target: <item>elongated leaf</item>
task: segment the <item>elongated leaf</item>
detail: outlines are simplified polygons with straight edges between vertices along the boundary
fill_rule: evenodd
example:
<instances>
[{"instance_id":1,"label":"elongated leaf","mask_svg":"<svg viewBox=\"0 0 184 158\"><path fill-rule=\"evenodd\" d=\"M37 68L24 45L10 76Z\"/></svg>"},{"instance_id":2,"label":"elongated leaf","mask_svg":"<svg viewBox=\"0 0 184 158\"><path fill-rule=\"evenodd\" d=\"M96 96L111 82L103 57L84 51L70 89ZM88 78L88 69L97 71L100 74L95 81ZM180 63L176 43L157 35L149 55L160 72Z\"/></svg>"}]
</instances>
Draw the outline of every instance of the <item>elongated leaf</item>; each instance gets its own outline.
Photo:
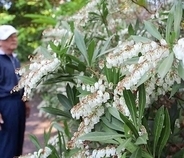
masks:
<instances>
[{"instance_id":1,"label":"elongated leaf","mask_svg":"<svg viewBox=\"0 0 184 158\"><path fill-rule=\"evenodd\" d=\"M183 5L181 1L182 0L178 0L176 6L175 5L174 16L174 29L176 36L176 38L178 38L180 34L180 24L182 19L183 7L182 8Z\"/></svg>"},{"instance_id":2,"label":"elongated leaf","mask_svg":"<svg viewBox=\"0 0 184 158\"><path fill-rule=\"evenodd\" d=\"M162 79L163 78L164 78L166 74L167 74L171 67L173 63L174 58L174 54L172 53L170 53L168 57L164 59L164 60L160 65L158 69L158 73Z\"/></svg>"},{"instance_id":3,"label":"elongated leaf","mask_svg":"<svg viewBox=\"0 0 184 158\"><path fill-rule=\"evenodd\" d=\"M75 37L75 42L78 48L82 54L84 58L87 63L88 66L89 64L88 57L86 45L84 41L84 38L78 30L76 30L74 31Z\"/></svg>"},{"instance_id":4,"label":"elongated leaf","mask_svg":"<svg viewBox=\"0 0 184 158\"><path fill-rule=\"evenodd\" d=\"M154 138L153 147L153 153L155 157L156 152L156 148L158 144L158 141L161 135L162 130L164 123L164 107L161 107L157 112L155 118L154 125L153 134Z\"/></svg>"},{"instance_id":5,"label":"elongated leaf","mask_svg":"<svg viewBox=\"0 0 184 158\"><path fill-rule=\"evenodd\" d=\"M63 111L56 108L50 107L42 107L41 109L46 112L50 114L61 116L69 118L72 118L69 112L68 113Z\"/></svg>"},{"instance_id":6,"label":"elongated leaf","mask_svg":"<svg viewBox=\"0 0 184 158\"><path fill-rule=\"evenodd\" d=\"M170 94L170 98L175 95L176 91L177 93L180 88L184 88L184 85L182 84L174 84L172 87L171 93Z\"/></svg>"},{"instance_id":7,"label":"elongated leaf","mask_svg":"<svg viewBox=\"0 0 184 158\"><path fill-rule=\"evenodd\" d=\"M141 122L141 121L143 117L146 103L146 94L144 85L143 83L140 87L139 85L138 91L139 89L139 111L138 109L139 113L139 125L143 124Z\"/></svg>"},{"instance_id":8,"label":"elongated leaf","mask_svg":"<svg viewBox=\"0 0 184 158\"><path fill-rule=\"evenodd\" d=\"M117 150L119 153L123 150L121 149L126 149L131 152L132 152L136 150L136 146L130 141L133 139L129 138L127 139L123 139L119 140L117 138L117 141L119 141L120 144L117 148Z\"/></svg>"},{"instance_id":9,"label":"elongated leaf","mask_svg":"<svg viewBox=\"0 0 184 158\"><path fill-rule=\"evenodd\" d=\"M135 96L133 94L130 90L126 90L126 88L123 92L123 95L127 106L130 112L134 125L137 126L137 112L135 100Z\"/></svg>"},{"instance_id":10,"label":"elongated leaf","mask_svg":"<svg viewBox=\"0 0 184 158\"><path fill-rule=\"evenodd\" d=\"M66 96L62 94L57 94L57 97L60 102L64 107L65 109L69 110L74 106L72 104Z\"/></svg>"},{"instance_id":11,"label":"elongated leaf","mask_svg":"<svg viewBox=\"0 0 184 158\"><path fill-rule=\"evenodd\" d=\"M154 37L159 40L161 40L163 38L159 32L156 28L152 23L148 21L144 21L145 27L148 32Z\"/></svg>"},{"instance_id":12,"label":"elongated leaf","mask_svg":"<svg viewBox=\"0 0 184 158\"><path fill-rule=\"evenodd\" d=\"M94 53L95 47L95 42L96 41L92 40L89 45L87 50L88 52L88 59L90 66L93 64ZM94 59L94 61L95 61L95 60Z\"/></svg>"},{"instance_id":13,"label":"elongated leaf","mask_svg":"<svg viewBox=\"0 0 184 158\"><path fill-rule=\"evenodd\" d=\"M138 147L132 154L130 157L131 158L141 158L142 156L142 151L140 147Z\"/></svg>"},{"instance_id":14,"label":"elongated leaf","mask_svg":"<svg viewBox=\"0 0 184 158\"><path fill-rule=\"evenodd\" d=\"M137 139L135 143L137 145L147 144L148 136L147 134L144 134L139 137Z\"/></svg>"},{"instance_id":15,"label":"elongated leaf","mask_svg":"<svg viewBox=\"0 0 184 158\"><path fill-rule=\"evenodd\" d=\"M107 118L103 117L101 119L104 124L110 128L116 131L119 131L124 132L123 126L123 122L120 122L120 121L116 119L112 119L112 120L110 123Z\"/></svg>"},{"instance_id":16,"label":"elongated leaf","mask_svg":"<svg viewBox=\"0 0 184 158\"><path fill-rule=\"evenodd\" d=\"M96 81L95 79L87 76L76 76L76 78L80 80L85 84L94 85Z\"/></svg>"},{"instance_id":17,"label":"elongated leaf","mask_svg":"<svg viewBox=\"0 0 184 158\"><path fill-rule=\"evenodd\" d=\"M164 123L164 127L162 131L160 140L159 141L158 156L159 157L161 156L162 150L165 146L168 140L171 133L171 130L170 117L167 109L166 108L164 112L165 116Z\"/></svg>"},{"instance_id":18,"label":"elongated leaf","mask_svg":"<svg viewBox=\"0 0 184 158\"><path fill-rule=\"evenodd\" d=\"M121 118L124 122L130 129L133 133L136 138L140 137L139 136L138 132L136 128L131 122L132 121L129 121L127 117L126 117L121 113L119 113Z\"/></svg>"},{"instance_id":19,"label":"elongated leaf","mask_svg":"<svg viewBox=\"0 0 184 158\"><path fill-rule=\"evenodd\" d=\"M71 85L67 84L66 88L67 98L68 96L68 101L71 103L71 107L70 108L74 106L75 98L75 96L73 90L70 86Z\"/></svg>"},{"instance_id":20,"label":"elongated leaf","mask_svg":"<svg viewBox=\"0 0 184 158\"><path fill-rule=\"evenodd\" d=\"M31 141L35 146L38 150L42 147L41 146L36 136L31 134L30 133L29 137Z\"/></svg>"},{"instance_id":21,"label":"elongated leaf","mask_svg":"<svg viewBox=\"0 0 184 158\"><path fill-rule=\"evenodd\" d=\"M151 76L152 75L154 75L148 72L146 72L141 78L137 84L137 88L138 87L142 84L146 82Z\"/></svg>"},{"instance_id":22,"label":"elongated leaf","mask_svg":"<svg viewBox=\"0 0 184 158\"><path fill-rule=\"evenodd\" d=\"M182 62L183 61L180 61L178 67L178 73L180 77L184 80L184 66Z\"/></svg>"},{"instance_id":23,"label":"elongated leaf","mask_svg":"<svg viewBox=\"0 0 184 158\"><path fill-rule=\"evenodd\" d=\"M132 37L135 42L139 42L146 43L151 42L151 40L145 37L132 35L131 37Z\"/></svg>"},{"instance_id":24,"label":"elongated leaf","mask_svg":"<svg viewBox=\"0 0 184 158\"><path fill-rule=\"evenodd\" d=\"M124 122L120 116L120 115L119 111L115 108L113 107L109 107L108 110L111 115L121 121Z\"/></svg>"},{"instance_id":25,"label":"elongated leaf","mask_svg":"<svg viewBox=\"0 0 184 158\"><path fill-rule=\"evenodd\" d=\"M96 141L100 141L98 142L103 141L111 139L123 137L125 135L119 134L110 133L102 132L92 132L87 134L86 134L80 137L79 138L79 139L83 140Z\"/></svg>"},{"instance_id":26,"label":"elongated leaf","mask_svg":"<svg viewBox=\"0 0 184 158\"><path fill-rule=\"evenodd\" d=\"M170 35L172 31L172 26L174 21L174 17L171 11L168 16L166 27L166 40L168 44L170 41Z\"/></svg>"},{"instance_id":27,"label":"elongated leaf","mask_svg":"<svg viewBox=\"0 0 184 158\"><path fill-rule=\"evenodd\" d=\"M112 36L107 39L107 40L101 48L100 52L98 56L99 57L107 53L108 51L107 50L110 44L111 40L113 36Z\"/></svg>"},{"instance_id":28,"label":"elongated leaf","mask_svg":"<svg viewBox=\"0 0 184 158\"><path fill-rule=\"evenodd\" d=\"M137 148L140 148L132 142L131 143L132 139L131 138L124 140L125 139L116 138L116 139L119 143L120 144L117 149L118 153L121 152L122 149L125 149L131 153L135 152ZM156 158L154 157L153 156L149 154L150 153L145 150L143 148L141 152L142 152L142 157L139 158ZM134 158L138 158L140 157L136 157Z\"/></svg>"}]
</instances>

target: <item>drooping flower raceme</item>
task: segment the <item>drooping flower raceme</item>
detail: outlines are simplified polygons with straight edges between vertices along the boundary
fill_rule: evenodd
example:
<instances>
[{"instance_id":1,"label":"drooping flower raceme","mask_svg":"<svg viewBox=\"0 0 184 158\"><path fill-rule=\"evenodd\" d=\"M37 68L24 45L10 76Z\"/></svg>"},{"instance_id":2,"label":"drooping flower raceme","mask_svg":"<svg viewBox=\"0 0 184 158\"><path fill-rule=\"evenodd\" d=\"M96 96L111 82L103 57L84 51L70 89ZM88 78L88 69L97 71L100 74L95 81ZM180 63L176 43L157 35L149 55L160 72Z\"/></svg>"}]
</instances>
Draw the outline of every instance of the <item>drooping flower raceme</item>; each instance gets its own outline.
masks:
<instances>
[{"instance_id":1,"label":"drooping flower raceme","mask_svg":"<svg viewBox=\"0 0 184 158\"><path fill-rule=\"evenodd\" d=\"M25 68L18 70L17 73L22 74L23 74L23 75L18 84L18 85L13 88L12 93L15 91L19 91L20 89L24 88L24 92L23 97L22 99L25 101L29 99L31 95L33 89L35 89L40 82L41 82L43 78L52 72L56 71L59 68L60 64L60 60L57 58L56 58L55 54L54 54L48 58L44 57L45 56L41 54L37 54L35 57L30 60L31 62L29 66L29 70L28 71L24 71ZM22 73L26 72L26 74L24 74Z\"/></svg>"}]
</instances>

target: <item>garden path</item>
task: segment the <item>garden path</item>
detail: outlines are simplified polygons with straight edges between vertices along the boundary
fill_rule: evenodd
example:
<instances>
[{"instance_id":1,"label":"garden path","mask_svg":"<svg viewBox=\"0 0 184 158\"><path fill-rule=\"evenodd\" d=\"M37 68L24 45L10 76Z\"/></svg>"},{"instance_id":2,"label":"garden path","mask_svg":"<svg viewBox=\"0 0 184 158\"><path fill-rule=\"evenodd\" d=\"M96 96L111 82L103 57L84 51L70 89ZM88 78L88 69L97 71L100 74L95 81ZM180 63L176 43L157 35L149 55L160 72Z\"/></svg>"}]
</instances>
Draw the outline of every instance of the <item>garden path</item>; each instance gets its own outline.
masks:
<instances>
[{"instance_id":1,"label":"garden path","mask_svg":"<svg viewBox=\"0 0 184 158\"><path fill-rule=\"evenodd\" d=\"M38 109L37 107L41 100L39 96L34 96L32 100L30 101L31 109L30 117L26 119L26 126L25 137L23 151L23 155L30 153L34 153L32 152L37 151L36 148L29 138L29 135L32 134L36 136L41 144L43 145L44 140L43 136L44 130L48 130L50 126L50 121L47 119L38 115L39 113Z\"/></svg>"}]
</instances>

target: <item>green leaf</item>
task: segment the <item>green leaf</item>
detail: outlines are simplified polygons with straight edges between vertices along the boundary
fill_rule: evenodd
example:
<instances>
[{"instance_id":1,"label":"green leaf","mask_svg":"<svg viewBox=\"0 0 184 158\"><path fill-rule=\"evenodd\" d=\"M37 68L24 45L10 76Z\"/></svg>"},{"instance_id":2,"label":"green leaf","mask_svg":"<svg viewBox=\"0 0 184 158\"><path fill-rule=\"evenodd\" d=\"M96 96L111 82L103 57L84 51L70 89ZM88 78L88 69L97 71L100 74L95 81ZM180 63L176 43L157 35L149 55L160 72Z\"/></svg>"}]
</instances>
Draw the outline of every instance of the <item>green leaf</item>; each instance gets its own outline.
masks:
<instances>
[{"instance_id":1,"label":"green leaf","mask_svg":"<svg viewBox=\"0 0 184 158\"><path fill-rule=\"evenodd\" d=\"M166 40L168 44L170 41L170 35L172 31L172 26L174 21L174 17L171 11L168 16L166 27Z\"/></svg>"},{"instance_id":2,"label":"green leaf","mask_svg":"<svg viewBox=\"0 0 184 158\"><path fill-rule=\"evenodd\" d=\"M174 10L174 29L176 36L176 38L179 38L180 32L180 26L182 18L183 10L183 6L182 8L183 5L181 1L182 0L178 0Z\"/></svg>"},{"instance_id":3,"label":"green leaf","mask_svg":"<svg viewBox=\"0 0 184 158\"><path fill-rule=\"evenodd\" d=\"M131 158L141 158L142 156L142 151L140 147L138 147L132 154L130 157Z\"/></svg>"},{"instance_id":4,"label":"green leaf","mask_svg":"<svg viewBox=\"0 0 184 158\"><path fill-rule=\"evenodd\" d=\"M184 88L184 85L182 84L177 84L175 83L172 87L171 93L170 94L170 98L174 96L176 92L179 92L177 91L181 88Z\"/></svg>"},{"instance_id":5,"label":"green leaf","mask_svg":"<svg viewBox=\"0 0 184 158\"><path fill-rule=\"evenodd\" d=\"M95 79L87 76L75 76L76 78L80 80L85 84L94 85L96 81Z\"/></svg>"},{"instance_id":6,"label":"green leaf","mask_svg":"<svg viewBox=\"0 0 184 158\"><path fill-rule=\"evenodd\" d=\"M74 106L72 104L66 96L62 94L57 94L57 97L60 102L64 107L65 109L69 110Z\"/></svg>"},{"instance_id":7,"label":"green leaf","mask_svg":"<svg viewBox=\"0 0 184 158\"><path fill-rule=\"evenodd\" d=\"M159 65L158 70L157 70L159 75L160 75L161 78L164 78L166 74L167 74L171 67L174 59L174 54L172 53L170 53L168 57L164 59L162 63Z\"/></svg>"},{"instance_id":8,"label":"green leaf","mask_svg":"<svg viewBox=\"0 0 184 158\"><path fill-rule=\"evenodd\" d=\"M89 45L87 50L88 52L88 59L90 66L93 64L94 53L95 47L95 42L96 41L92 40ZM95 60L94 59L94 61L95 61Z\"/></svg>"},{"instance_id":9,"label":"green leaf","mask_svg":"<svg viewBox=\"0 0 184 158\"><path fill-rule=\"evenodd\" d=\"M121 120L123 119L121 119L119 111L115 108L113 107L109 107L108 110L111 115L121 121L123 122L125 122Z\"/></svg>"},{"instance_id":10,"label":"green leaf","mask_svg":"<svg viewBox=\"0 0 184 158\"><path fill-rule=\"evenodd\" d=\"M151 76L152 75L154 75L152 73L148 72L146 72L141 78L137 84L137 87L141 85L147 81Z\"/></svg>"},{"instance_id":11,"label":"green leaf","mask_svg":"<svg viewBox=\"0 0 184 158\"><path fill-rule=\"evenodd\" d=\"M145 27L148 32L154 37L159 40L161 40L163 38L159 32L156 28L152 23L148 21L144 21Z\"/></svg>"},{"instance_id":12,"label":"green leaf","mask_svg":"<svg viewBox=\"0 0 184 158\"><path fill-rule=\"evenodd\" d=\"M136 150L136 146L130 141L133 139L129 138L127 139L119 139L121 140L117 139L117 142L118 140L120 144L117 148L117 152L119 153L123 150L121 149L126 149L131 152L135 151Z\"/></svg>"},{"instance_id":13,"label":"green leaf","mask_svg":"<svg viewBox=\"0 0 184 158\"><path fill-rule=\"evenodd\" d=\"M69 103L70 103L69 108L72 108L73 107L75 103L74 104L75 100L75 97L73 89L71 88L69 84L67 84L66 89L67 97L69 97L65 99L68 99ZM60 102L61 102L61 101L60 100ZM70 105L71 105L71 106L70 107Z\"/></svg>"},{"instance_id":14,"label":"green leaf","mask_svg":"<svg viewBox=\"0 0 184 158\"><path fill-rule=\"evenodd\" d=\"M112 118L111 123L107 118L103 117L101 119L104 124L110 128L116 131L124 132L123 126L123 122L121 122L118 120L114 118Z\"/></svg>"},{"instance_id":15,"label":"green leaf","mask_svg":"<svg viewBox=\"0 0 184 158\"><path fill-rule=\"evenodd\" d=\"M153 153L155 157L156 151L157 153L156 148L158 144L159 139L161 135L161 133L164 123L164 108L162 105L161 109L160 107L156 114L154 124L153 135L154 139L153 146Z\"/></svg>"},{"instance_id":16,"label":"green leaf","mask_svg":"<svg viewBox=\"0 0 184 158\"><path fill-rule=\"evenodd\" d=\"M72 118L69 112L65 112L59 109L51 107L42 107L41 109L46 112L53 115L64 116L62 117Z\"/></svg>"},{"instance_id":17,"label":"green leaf","mask_svg":"<svg viewBox=\"0 0 184 158\"><path fill-rule=\"evenodd\" d=\"M132 35L131 37L132 37L134 41L138 43L138 42L145 43L151 42L151 40L145 37Z\"/></svg>"},{"instance_id":18,"label":"green leaf","mask_svg":"<svg viewBox=\"0 0 184 158\"><path fill-rule=\"evenodd\" d=\"M135 126L137 127L137 112L135 100L135 96L133 94L130 90L125 90L127 89L123 90L123 94L125 101L126 104L130 112L131 116L132 119Z\"/></svg>"},{"instance_id":19,"label":"green leaf","mask_svg":"<svg viewBox=\"0 0 184 158\"><path fill-rule=\"evenodd\" d=\"M135 143L135 145L138 145L147 144L148 136L147 134L144 134L139 137L137 139Z\"/></svg>"},{"instance_id":20,"label":"green leaf","mask_svg":"<svg viewBox=\"0 0 184 158\"><path fill-rule=\"evenodd\" d=\"M89 62L88 57L86 45L84 39L84 38L79 31L75 29L74 33L75 37L74 35L75 39L74 37L75 41L75 42L78 48L82 54L84 58L87 63L88 67L89 66Z\"/></svg>"},{"instance_id":21,"label":"green leaf","mask_svg":"<svg viewBox=\"0 0 184 158\"><path fill-rule=\"evenodd\" d=\"M128 31L129 35L135 35L135 32L133 27L131 23L128 27Z\"/></svg>"},{"instance_id":22,"label":"green leaf","mask_svg":"<svg viewBox=\"0 0 184 158\"><path fill-rule=\"evenodd\" d=\"M144 113L146 102L146 96L145 87L143 83L142 86L141 84L138 88L139 92L139 106L138 107L139 111L138 109L139 113L139 125L143 124L141 122L141 121L144 115Z\"/></svg>"},{"instance_id":23,"label":"green leaf","mask_svg":"<svg viewBox=\"0 0 184 158\"><path fill-rule=\"evenodd\" d=\"M110 133L102 132L93 132L86 134L78 138L79 139L83 140L96 141L100 141L98 142L107 140L111 139L123 137L125 135L119 134Z\"/></svg>"},{"instance_id":24,"label":"green leaf","mask_svg":"<svg viewBox=\"0 0 184 158\"><path fill-rule=\"evenodd\" d=\"M119 140L120 145L118 146L116 150L117 150L118 154L119 153L123 150L121 149L127 149L127 145L128 147L133 146L133 147L130 148L129 151L132 152L137 148L133 145L132 145L132 141L131 143L132 139L130 138L127 139L117 139L118 142Z\"/></svg>"},{"instance_id":25,"label":"green leaf","mask_svg":"<svg viewBox=\"0 0 184 158\"><path fill-rule=\"evenodd\" d=\"M164 113L165 115L164 124L160 139L158 145L159 143L159 147L157 153L158 151L158 157L160 157L163 149L165 146L168 140L171 133L171 130L170 117L167 109L165 109Z\"/></svg>"},{"instance_id":26,"label":"green leaf","mask_svg":"<svg viewBox=\"0 0 184 158\"><path fill-rule=\"evenodd\" d=\"M101 48L99 53L97 57L101 57L100 56L104 55L110 51L114 50L113 49L107 50L110 44L111 40L113 36L110 37L106 40L104 44Z\"/></svg>"},{"instance_id":27,"label":"green leaf","mask_svg":"<svg viewBox=\"0 0 184 158\"><path fill-rule=\"evenodd\" d=\"M41 146L36 136L31 134L30 133L29 137L31 141L35 146L37 149L38 151L41 147Z\"/></svg>"},{"instance_id":28,"label":"green leaf","mask_svg":"<svg viewBox=\"0 0 184 158\"><path fill-rule=\"evenodd\" d=\"M178 70L178 74L184 81L184 66L182 62L183 61L179 61Z\"/></svg>"},{"instance_id":29,"label":"green leaf","mask_svg":"<svg viewBox=\"0 0 184 158\"><path fill-rule=\"evenodd\" d=\"M133 133L136 138L140 137L139 136L138 132L136 128L131 122L132 121L127 120L129 119L121 113L119 113L121 118L124 122L129 128Z\"/></svg>"}]
</instances>

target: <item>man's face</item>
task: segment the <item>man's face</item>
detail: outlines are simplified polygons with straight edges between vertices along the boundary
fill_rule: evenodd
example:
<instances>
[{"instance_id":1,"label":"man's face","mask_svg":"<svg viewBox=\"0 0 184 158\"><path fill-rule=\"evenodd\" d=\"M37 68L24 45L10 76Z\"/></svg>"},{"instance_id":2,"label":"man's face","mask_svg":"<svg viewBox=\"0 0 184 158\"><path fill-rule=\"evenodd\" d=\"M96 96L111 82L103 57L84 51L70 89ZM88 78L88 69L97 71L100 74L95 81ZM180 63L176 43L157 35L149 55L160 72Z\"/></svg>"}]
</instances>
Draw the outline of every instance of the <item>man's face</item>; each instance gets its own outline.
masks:
<instances>
[{"instance_id":1,"label":"man's face","mask_svg":"<svg viewBox=\"0 0 184 158\"><path fill-rule=\"evenodd\" d=\"M7 50L11 52L12 50L12 52L16 49L18 45L18 41L16 33L11 35L5 40L1 40L0 43L0 47L4 49L5 50Z\"/></svg>"}]
</instances>

